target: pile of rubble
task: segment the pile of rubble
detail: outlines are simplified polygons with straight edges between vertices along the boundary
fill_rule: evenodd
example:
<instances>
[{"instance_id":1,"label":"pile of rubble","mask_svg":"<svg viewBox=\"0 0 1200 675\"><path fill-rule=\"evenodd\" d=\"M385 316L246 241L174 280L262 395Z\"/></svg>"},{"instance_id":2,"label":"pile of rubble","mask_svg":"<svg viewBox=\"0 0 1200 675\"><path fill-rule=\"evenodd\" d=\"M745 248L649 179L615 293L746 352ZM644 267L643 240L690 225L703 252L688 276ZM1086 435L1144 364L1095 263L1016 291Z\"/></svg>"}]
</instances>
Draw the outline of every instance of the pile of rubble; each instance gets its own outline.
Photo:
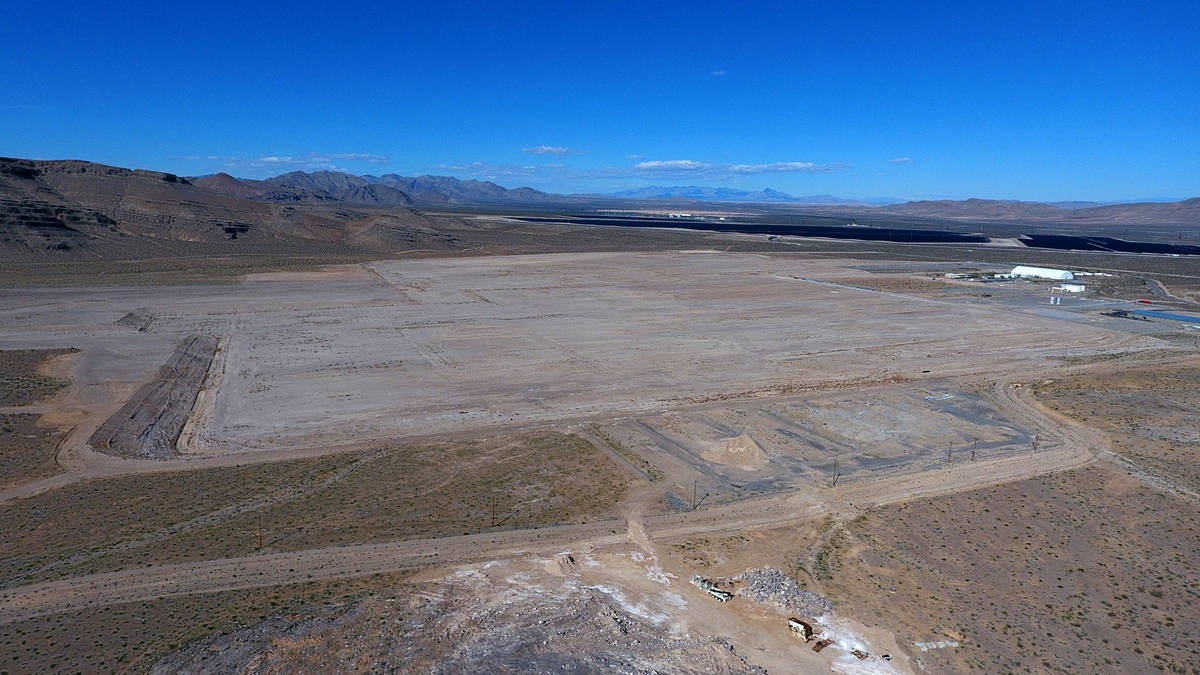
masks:
<instances>
[{"instance_id":1,"label":"pile of rubble","mask_svg":"<svg viewBox=\"0 0 1200 675\"><path fill-rule=\"evenodd\" d=\"M765 568L748 570L738 577L746 585L740 589L738 594L761 603L769 602L790 613L817 617L833 611L833 603L822 596L802 588L795 579L778 569Z\"/></svg>"}]
</instances>

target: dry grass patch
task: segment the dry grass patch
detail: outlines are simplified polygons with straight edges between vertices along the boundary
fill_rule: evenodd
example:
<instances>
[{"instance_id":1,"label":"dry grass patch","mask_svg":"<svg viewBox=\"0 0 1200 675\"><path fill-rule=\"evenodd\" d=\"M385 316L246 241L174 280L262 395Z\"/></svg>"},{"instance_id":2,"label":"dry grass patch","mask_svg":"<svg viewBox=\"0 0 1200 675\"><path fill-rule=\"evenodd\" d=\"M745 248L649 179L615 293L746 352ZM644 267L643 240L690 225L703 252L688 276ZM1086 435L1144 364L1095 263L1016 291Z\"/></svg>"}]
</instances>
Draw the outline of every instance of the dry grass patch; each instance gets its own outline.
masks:
<instances>
[{"instance_id":1,"label":"dry grass patch","mask_svg":"<svg viewBox=\"0 0 1200 675\"><path fill-rule=\"evenodd\" d=\"M1168 478L1171 482L1194 492L1200 491L1200 368L1123 369L1115 372L1077 375L1045 381L1035 386L1035 396L1045 404L1108 434L1114 451L1131 460L1142 470Z\"/></svg>"},{"instance_id":2,"label":"dry grass patch","mask_svg":"<svg viewBox=\"0 0 1200 675\"><path fill-rule=\"evenodd\" d=\"M832 280L845 284L874 290L901 293L933 293L946 290L954 286L935 279L907 276L873 276L869 277L839 278Z\"/></svg>"},{"instance_id":3,"label":"dry grass patch","mask_svg":"<svg viewBox=\"0 0 1200 675\"><path fill-rule=\"evenodd\" d=\"M65 349L21 350L0 350L0 406L20 406L29 405L49 398L61 389L69 385L68 381L42 375L38 373L39 367L50 359L67 354L78 353L78 349L69 348Z\"/></svg>"},{"instance_id":4,"label":"dry grass patch","mask_svg":"<svg viewBox=\"0 0 1200 675\"><path fill-rule=\"evenodd\" d=\"M61 430L48 430L37 425L40 415L28 414L0 414L0 488L10 487L25 482L54 475L62 471L55 461L55 451L64 434Z\"/></svg>"},{"instance_id":5,"label":"dry grass patch","mask_svg":"<svg viewBox=\"0 0 1200 675\"><path fill-rule=\"evenodd\" d=\"M613 518L630 482L608 456L580 437L555 433L539 433L504 439L409 446L252 466L94 480L11 503L0 515L0 550L7 552L0 569L8 585L46 579L145 566L249 555L259 551L285 551L484 531L493 528L523 528Z\"/></svg>"},{"instance_id":6,"label":"dry grass patch","mask_svg":"<svg viewBox=\"0 0 1200 675\"><path fill-rule=\"evenodd\" d=\"M554 433L541 433L514 438L398 447L367 457L360 467L336 481L290 501L240 515L218 526L179 537L147 553L141 560L164 563L253 553L257 545L253 534L262 523L266 551L286 551L433 536L473 533L493 528L492 505L495 499L495 527L524 528L613 517L630 481L604 453L577 436ZM110 561L122 567L137 564L136 556Z\"/></svg>"},{"instance_id":7,"label":"dry grass patch","mask_svg":"<svg viewBox=\"0 0 1200 675\"><path fill-rule=\"evenodd\" d=\"M0 672L24 673L77 672L147 672L157 660L195 640L215 632L225 632L256 624L271 615L282 614L302 619L319 612L325 603L350 601L376 591L400 589L408 575L399 573L353 579L185 596L93 608L34 618L0 626Z\"/></svg>"},{"instance_id":8,"label":"dry grass patch","mask_svg":"<svg viewBox=\"0 0 1200 675\"><path fill-rule=\"evenodd\" d=\"M162 533L174 526L287 486L314 482L354 460L341 455L277 463L184 472L134 475L89 480L8 503L0 511L0 583L11 586L21 583L21 577L54 562ZM144 565L144 548L136 557ZM150 548L164 544L156 540ZM47 578L43 573L32 578Z\"/></svg>"},{"instance_id":9,"label":"dry grass patch","mask_svg":"<svg viewBox=\"0 0 1200 675\"><path fill-rule=\"evenodd\" d=\"M840 551L838 568L816 585L846 614L893 631L906 644L918 664L933 672L1194 672L1200 665L1200 647L1194 627L1200 622L1200 562L1195 555L1200 516L1198 507L1146 487L1108 464L1097 464L1088 468L987 489L877 509L847 527L850 540ZM957 640L960 646L920 652L912 643Z\"/></svg>"}]
</instances>

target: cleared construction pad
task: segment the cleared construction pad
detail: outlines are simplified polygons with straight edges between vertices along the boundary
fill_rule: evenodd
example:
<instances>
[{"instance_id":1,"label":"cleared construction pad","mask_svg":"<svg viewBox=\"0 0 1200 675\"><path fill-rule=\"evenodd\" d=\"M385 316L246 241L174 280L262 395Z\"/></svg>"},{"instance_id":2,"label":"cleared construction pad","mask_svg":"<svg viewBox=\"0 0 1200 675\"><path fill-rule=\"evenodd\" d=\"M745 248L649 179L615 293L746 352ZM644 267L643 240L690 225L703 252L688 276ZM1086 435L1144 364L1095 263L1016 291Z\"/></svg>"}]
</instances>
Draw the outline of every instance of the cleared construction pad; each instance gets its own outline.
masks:
<instances>
[{"instance_id":1,"label":"cleared construction pad","mask_svg":"<svg viewBox=\"0 0 1200 675\"><path fill-rule=\"evenodd\" d=\"M381 437L408 436L656 411L721 399L1010 369L1044 362L1047 356L1155 346L1156 340L997 308L970 306L805 280L821 263L761 256L679 252L654 254L566 254L376 263L372 280L264 281L199 296L187 295L166 306L147 309L159 317L149 330L229 336L225 367L205 437L216 451L250 450Z\"/></svg>"}]
</instances>

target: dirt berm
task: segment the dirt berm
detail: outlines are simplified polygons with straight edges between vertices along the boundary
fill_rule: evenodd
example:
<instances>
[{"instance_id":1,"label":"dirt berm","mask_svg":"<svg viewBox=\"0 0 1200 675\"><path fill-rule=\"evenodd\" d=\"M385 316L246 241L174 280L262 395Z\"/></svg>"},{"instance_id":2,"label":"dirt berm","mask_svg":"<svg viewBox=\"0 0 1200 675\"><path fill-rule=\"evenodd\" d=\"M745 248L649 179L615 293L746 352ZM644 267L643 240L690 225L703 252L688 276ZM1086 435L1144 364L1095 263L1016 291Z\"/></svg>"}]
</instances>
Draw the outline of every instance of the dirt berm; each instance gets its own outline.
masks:
<instances>
[{"instance_id":1,"label":"dirt berm","mask_svg":"<svg viewBox=\"0 0 1200 675\"><path fill-rule=\"evenodd\" d=\"M89 443L96 451L116 456L166 458L176 455L176 442L193 407L200 388L217 348L218 340L210 336L190 336L182 341L168 362L160 368L155 378L140 388L118 411L102 424L90 438Z\"/></svg>"}]
</instances>

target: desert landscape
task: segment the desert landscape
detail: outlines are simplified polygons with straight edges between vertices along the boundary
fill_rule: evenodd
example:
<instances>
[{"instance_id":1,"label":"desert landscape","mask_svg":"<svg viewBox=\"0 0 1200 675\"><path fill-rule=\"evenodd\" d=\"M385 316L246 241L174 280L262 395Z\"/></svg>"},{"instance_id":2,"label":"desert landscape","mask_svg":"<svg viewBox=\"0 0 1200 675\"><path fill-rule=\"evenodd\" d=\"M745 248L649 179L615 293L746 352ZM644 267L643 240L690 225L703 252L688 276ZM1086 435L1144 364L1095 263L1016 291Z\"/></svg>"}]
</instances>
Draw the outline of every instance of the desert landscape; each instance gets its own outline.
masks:
<instances>
[{"instance_id":1,"label":"desert landscape","mask_svg":"<svg viewBox=\"0 0 1200 675\"><path fill-rule=\"evenodd\" d=\"M13 3L0 27L0 390L0 675L205 675L547 673L643 675L1200 674L1200 41L1200 3L730 3L711 5L665 0L649 3L380 3L364 8L312 3Z\"/></svg>"},{"instance_id":2,"label":"desert landscape","mask_svg":"<svg viewBox=\"0 0 1200 675\"><path fill-rule=\"evenodd\" d=\"M1049 308L1044 281L981 282L942 264L696 248L653 252L572 252L360 262L247 275L215 284L10 288L0 302L5 389L0 638L9 672L87 668L180 672L380 669L448 672L481 668L713 672L856 672L1195 669L1195 593L1197 339L1171 320L1129 321L1122 289ZM815 627L810 643L788 628L789 617Z\"/></svg>"}]
</instances>

